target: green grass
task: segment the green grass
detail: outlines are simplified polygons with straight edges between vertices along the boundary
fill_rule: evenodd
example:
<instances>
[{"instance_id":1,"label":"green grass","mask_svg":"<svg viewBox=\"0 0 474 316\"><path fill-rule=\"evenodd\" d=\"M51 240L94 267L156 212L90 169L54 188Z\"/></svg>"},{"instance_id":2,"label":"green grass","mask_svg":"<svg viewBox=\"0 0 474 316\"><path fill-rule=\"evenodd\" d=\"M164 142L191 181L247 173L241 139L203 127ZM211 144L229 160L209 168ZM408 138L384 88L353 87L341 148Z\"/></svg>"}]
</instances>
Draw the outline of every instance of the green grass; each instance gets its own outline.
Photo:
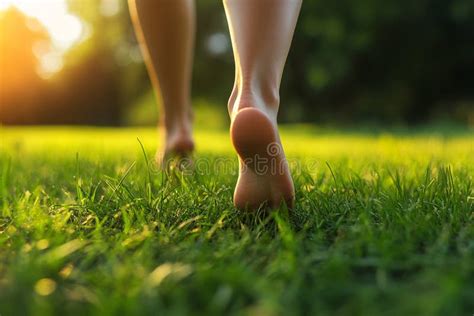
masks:
<instances>
[{"instance_id":1,"label":"green grass","mask_svg":"<svg viewBox=\"0 0 474 316\"><path fill-rule=\"evenodd\" d=\"M474 307L474 137L469 132L445 133L404 131L395 133L337 132L305 126L284 127L283 138L294 172L297 194L296 209L289 213L283 209L269 215L238 212L231 205L237 165L226 132L197 131L198 159L205 166L217 166L226 157L224 169L205 168L190 174L162 174L145 162L154 155L156 132L150 129L6 128L1 129L0 173L0 315L57 315L190 314L309 315L472 315ZM137 139L142 142L146 157Z\"/></svg>"}]
</instances>

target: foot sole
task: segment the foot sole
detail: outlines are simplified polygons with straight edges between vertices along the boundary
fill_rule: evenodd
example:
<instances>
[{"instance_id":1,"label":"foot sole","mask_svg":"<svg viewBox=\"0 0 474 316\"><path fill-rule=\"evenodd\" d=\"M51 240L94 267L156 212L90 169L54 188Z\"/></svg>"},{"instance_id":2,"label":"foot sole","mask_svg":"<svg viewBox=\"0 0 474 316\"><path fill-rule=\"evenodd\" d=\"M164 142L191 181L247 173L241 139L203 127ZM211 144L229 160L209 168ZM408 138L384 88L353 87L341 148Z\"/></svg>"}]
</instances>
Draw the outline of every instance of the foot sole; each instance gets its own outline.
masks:
<instances>
[{"instance_id":1,"label":"foot sole","mask_svg":"<svg viewBox=\"0 0 474 316\"><path fill-rule=\"evenodd\" d=\"M238 208L245 209L257 209L266 204L268 207L278 207L283 203L290 207L293 207L294 193L294 189L293 184L285 155L283 151L277 129L265 113L255 108L247 108L240 110L234 117L231 126L231 137L233 145L239 156L240 160L240 170L239 177L234 196L234 203Z\"/></svg>"}]
</instances>

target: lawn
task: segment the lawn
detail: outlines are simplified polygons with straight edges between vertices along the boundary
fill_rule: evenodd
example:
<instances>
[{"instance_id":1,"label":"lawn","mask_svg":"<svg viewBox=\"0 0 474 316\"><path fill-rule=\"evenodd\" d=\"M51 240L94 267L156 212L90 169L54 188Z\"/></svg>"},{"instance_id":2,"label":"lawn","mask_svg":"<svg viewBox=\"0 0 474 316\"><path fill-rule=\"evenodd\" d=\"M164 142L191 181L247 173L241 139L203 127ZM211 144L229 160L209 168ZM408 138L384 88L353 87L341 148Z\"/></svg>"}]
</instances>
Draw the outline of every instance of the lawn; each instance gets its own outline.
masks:
<instances>
[{"instance_id":1,"label":"lawn","mask_svg":"<svg viewBox=\"0 0 474 316\"><path fill-rule=\"evenodd\" d=\"M1 128L0 173L0 315L64 315L188 314L309 315L472 315L474 310L474 138L472 131L396 130L388 132L342 131L303 126L287 126L282 135L296 181L297 201L294 211L282 209L268 214L262 212L251 214L235 210L231 204L237 164L226 132L198 129L194 171L161 173L149 161L153 159L157 133L152 129L35 128Z\"/></svg>"}]
</instances>

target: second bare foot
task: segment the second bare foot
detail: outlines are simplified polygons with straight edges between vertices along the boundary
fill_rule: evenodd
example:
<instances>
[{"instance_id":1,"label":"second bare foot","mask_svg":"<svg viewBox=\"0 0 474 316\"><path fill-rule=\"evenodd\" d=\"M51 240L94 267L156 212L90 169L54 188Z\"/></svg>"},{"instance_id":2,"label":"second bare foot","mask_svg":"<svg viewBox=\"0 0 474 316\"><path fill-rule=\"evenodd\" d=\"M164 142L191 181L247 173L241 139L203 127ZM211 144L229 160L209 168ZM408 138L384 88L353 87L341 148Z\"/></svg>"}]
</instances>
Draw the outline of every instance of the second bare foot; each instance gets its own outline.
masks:
<instances>
[{"instance_id":1,"label":"second bare foot","mask_svg":"<svg viewBox=\"0 0 474 316\"><path fill-rule=\"evenodd\" d=\"M189 158L194 151L195 147L194 141L191 132L187 129L181 129L177 128L177 129L172 130L165 133L164 143L162 149L157 152L156 159L157 163L162 167L167 164L171 160L176 158L180 159L183 158Z\"/></svg>"}]
</instances>

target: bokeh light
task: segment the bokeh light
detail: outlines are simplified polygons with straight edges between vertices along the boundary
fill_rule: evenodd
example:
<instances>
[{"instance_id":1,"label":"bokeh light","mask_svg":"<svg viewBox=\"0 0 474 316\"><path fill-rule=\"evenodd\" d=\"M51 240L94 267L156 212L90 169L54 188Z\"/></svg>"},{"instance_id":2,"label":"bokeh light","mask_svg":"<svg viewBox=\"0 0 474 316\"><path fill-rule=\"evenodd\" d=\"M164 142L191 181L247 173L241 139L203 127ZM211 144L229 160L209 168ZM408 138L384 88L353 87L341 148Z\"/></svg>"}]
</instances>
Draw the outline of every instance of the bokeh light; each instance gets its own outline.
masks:
<instances>
[{"instance_id":1,"label":"bokeh light","mask_svg":"<svg viewBox=\"0 0 474 316\"><path fill-rule=\"evenodd\" d=\"M16 8L28 17L32 18L32 23L28 26L32 28L41 27L45 29L50 37L52 46L48 48L42 47L35 49L35 53L39 61L39 66L38 73L44 77L48 77L61 70L63 66L63 58L64 54L84 37L84 32L85 26L79 17L69 12L68 5L66 0L48 0L44 1L30 0L0 0L0 11L5 11L12 7Z\"/></svg>"}]
</instances>

